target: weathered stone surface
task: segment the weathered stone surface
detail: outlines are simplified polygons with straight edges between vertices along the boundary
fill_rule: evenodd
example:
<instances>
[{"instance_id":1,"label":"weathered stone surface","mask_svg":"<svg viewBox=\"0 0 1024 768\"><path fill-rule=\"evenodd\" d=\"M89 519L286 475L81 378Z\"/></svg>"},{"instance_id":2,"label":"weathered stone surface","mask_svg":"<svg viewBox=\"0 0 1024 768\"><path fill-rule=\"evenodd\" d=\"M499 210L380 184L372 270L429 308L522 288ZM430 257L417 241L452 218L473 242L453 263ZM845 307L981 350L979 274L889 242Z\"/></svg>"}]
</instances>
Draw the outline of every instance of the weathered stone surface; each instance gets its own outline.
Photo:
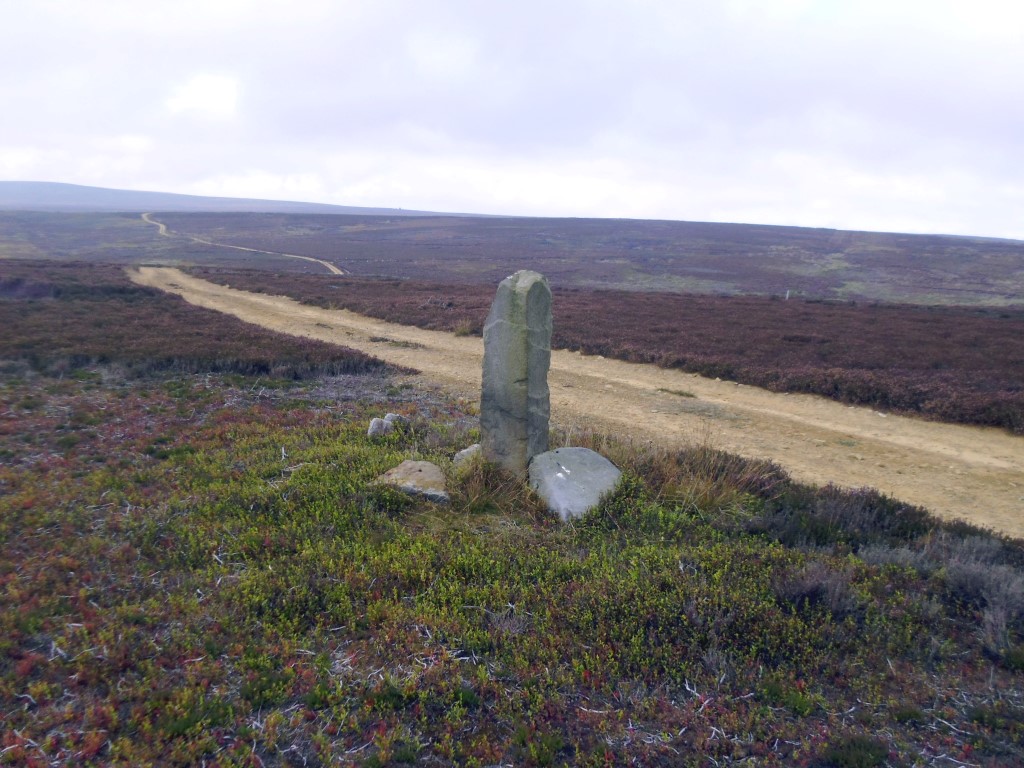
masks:
<instances>
[{"instance_id":1,"label":"weathered stone surface","mask_svg":"<svg viewBox=\"0 0 1024 768\"><path fill-rule=\"evenodd\" d=\"M470 446L456 453L453 459L453 467L459 468L470 464L482 454L482 446L478 443Z\"/></svg>"},{"instance_id":2,"label":"weathered stone surface","mask_svg":"<svg viewBox=\"0 0 1024 768\"><path fill-rule=\"evenodd\" d=\"M370 437L386 435L394 431L395 426L392 422L379 418L373 418L370 423L367 433Z\"/></svg>"},{"instance_id":3,"label":"weathered stone surface","mask_svg":"<svg viewBox=\"0 0 1024 768\"><path fill-rule=\"evenodd\" d=\"M622 474L611 461L597 453L585 448L561 448L534 456L529 467L529 484L545 502L550 510L556 513L564 521L581 516L598 505L601 499L615 488Z\"/></svg>"},{"instance_id":4,"label":"weathered stone surface","mask_svg":"<svg viewBox=\"0 0 1024 768\"><path fill-rule=\"evenodd\" d=\"M444 474L438 466L430 462L407 460L378 478L375 482L392 486L403 492L424 497L429 500L438 503L449 503Z\"/></svg>"},{"instance_id":5,"label":"weathered stone surface","mask_svg":"<svg viewBox=\"0 0 1024 768\"><path fill-rule=\"evenodd\" d=\"M551 316L551 293L546 278L535 272L523 270L501 281L484 328L484 351L480 421L483 453L485 458L518 475L524 475L530 458L547 450L550 404L547 376L550 364Z\"/></svg>"}]
</instances>

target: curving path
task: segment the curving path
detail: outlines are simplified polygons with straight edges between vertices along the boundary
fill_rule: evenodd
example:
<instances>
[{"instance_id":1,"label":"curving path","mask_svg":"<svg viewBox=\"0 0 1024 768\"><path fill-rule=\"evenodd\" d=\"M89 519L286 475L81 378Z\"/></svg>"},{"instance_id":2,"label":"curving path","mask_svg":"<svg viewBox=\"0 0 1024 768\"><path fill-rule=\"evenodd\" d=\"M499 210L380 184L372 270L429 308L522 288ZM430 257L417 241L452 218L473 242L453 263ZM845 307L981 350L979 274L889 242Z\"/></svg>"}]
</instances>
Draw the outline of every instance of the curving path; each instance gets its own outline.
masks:
<instances>
[{"instance_id":1,"label":"curving path","mask_svg":"<svg viewBox=\"0 0 1024 768\"><path fill-rule=\"evenodd\" d=\"M214 242L208 239L188 234L183 235L194 242L206 245L256 253L299 259L319 264L328 269L332 274L343 275L348 274L346 271L327 261L308 256L269 251ZM165 224L152 218L152 213L142 213L141 218L148 223L158 227L158 235L171 238L170 232Z\"/></svg>"},{"instance_id":2,"label":"curving path","mask_svg":"<svg viewBox=\"0 0 1024 768\"><path fill-rule=\"evenodd\" d=\"M846 406L818 396L781 394L671 370L555 350L550 375L552 420L564 426L596 429L670 445L707 440L714 447L750 457L772 459L799 480L853 487L870 486L949 518L961 518L1024 538L1024 438L995 429L930 422ZM131 274L136 282L178 294L191 303L234 315L245 321L293 335L315 338L361 350L386 361L421 370L421 379L468 398L479 398L482 354L482 339L388 323L342 310L328 310L301 304L289 298L244 292L197 279L175 269L144 267Z\"/></svg>"}]
</instances>

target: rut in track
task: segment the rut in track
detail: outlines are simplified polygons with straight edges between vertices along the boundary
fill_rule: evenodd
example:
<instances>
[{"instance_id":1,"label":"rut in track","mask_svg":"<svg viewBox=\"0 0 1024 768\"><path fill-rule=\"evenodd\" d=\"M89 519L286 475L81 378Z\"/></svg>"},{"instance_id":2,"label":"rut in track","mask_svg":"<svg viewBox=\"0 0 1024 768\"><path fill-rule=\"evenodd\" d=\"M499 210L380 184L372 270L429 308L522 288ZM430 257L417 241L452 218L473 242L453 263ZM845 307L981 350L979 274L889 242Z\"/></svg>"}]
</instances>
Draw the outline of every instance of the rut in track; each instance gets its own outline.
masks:
<instances>
[{"instance_id":1,"label":"rut in track","mask_svg":"<svg viewBox=\"0 0 1024 768\"><path fill-rule=\"evenodd\" d=\"M995 429L930 422L846 406L817 396L781 394L675 371L555 350L550 375L552 420L563 425L579 425L666 445L690 444L705 439L718 448L746 456L774 460L798 480L851 487L870 486L948 518L960 518L1024 538L1024 438ZM245 321L285 333L319 339L364 351L388 362L419 369L421 379L467 398L479 398L482 340L384 322L342 310L329 310L303 305L289 298L244 292L197 279L175 269L144 267L131 274L137 282L177 294L194 304L231 314Z\"/></svg>"}]
</instances>

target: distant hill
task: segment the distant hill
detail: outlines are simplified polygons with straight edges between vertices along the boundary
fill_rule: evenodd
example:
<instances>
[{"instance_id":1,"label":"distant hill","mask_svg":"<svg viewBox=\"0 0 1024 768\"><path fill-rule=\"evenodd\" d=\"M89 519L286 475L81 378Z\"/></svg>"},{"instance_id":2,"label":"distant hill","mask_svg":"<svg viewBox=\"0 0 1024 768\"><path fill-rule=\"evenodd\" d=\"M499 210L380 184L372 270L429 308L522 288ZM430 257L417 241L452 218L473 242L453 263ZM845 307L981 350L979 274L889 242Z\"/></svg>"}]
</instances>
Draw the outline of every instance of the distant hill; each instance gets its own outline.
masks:
<instances>
[{"instance_id":1,"label":"distant hill","mask_svg":"<svg viewBox=\"0 0 1024 768\"><path fill-rule=\"evenodd\" d=\"M168 214L161 219L174 231L237 246L334 260L352 275L495 284L516 269L534 269L559 286L724 295L751 294L846 300L994 306L1024 306L1024 241L957 236L900 234L747 224L618 219L304 216L269 214ZM27 229L21 240L36 241ZM52 247L52 238L40 246Z\"/></svg>"},{"instance_id":2,"label":"distant hill","mask_svg":"<svg viewBox=\"0 0 1024 768\"><path fill-rule=\"evenodd\" d=\"M157 192L113 189L53 182L21 181L0 181L0 210L19 211L43 211L88 213L131 212L190 212L201 213L249 212L258 213L397 215L427 215L428 212L388 208L378 208L286 201L202 196Z\"/></svg>"},{"instance_id":3,"label":"distant hill","mask_svg":"<svg viewBox=\"0 0 1024 768\"><path fill-rule=\"evenodd\" d=\"M262 200L233 199L107 189L55 183L0 181L0 257L117 263L167 263L285 271L327 271L295 255L332 263L354 276L492 284L519 268L535 269L561 287L726 295L750 294L815 299L997 307L1024 307L1024 240L871 232L785 226L656 220L486 216ZM175 236L163 237L138 214L152 212Z\"/></svg>"}]
</instances>

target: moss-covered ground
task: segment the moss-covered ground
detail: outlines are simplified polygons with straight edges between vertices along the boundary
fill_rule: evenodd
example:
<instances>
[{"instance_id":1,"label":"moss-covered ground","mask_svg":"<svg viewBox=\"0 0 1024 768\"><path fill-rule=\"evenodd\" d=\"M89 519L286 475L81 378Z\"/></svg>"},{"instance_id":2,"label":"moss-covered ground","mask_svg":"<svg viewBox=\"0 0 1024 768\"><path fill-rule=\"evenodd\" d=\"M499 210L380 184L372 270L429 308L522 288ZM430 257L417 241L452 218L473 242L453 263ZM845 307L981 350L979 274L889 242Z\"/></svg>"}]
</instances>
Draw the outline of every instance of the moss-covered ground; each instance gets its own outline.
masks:
<instances>
[{"instance_id":1,"label":"moss-covered ground","mask_svg":"<svg viewBox=\"0 0 1024 768\"><path fill-rule=\"evenodd\" d=\"M588 437L627 470L624 484L597 511L570 526L557 523L516 481L480 467L452 476L453 504L443 508L370 485L375 477L404 458L428 458L450 468L449 456L474 438L457 406L403 390L390 406L412 418L411 429L380 441L365 437L366 423L382 406L319 397L312 383L272 387L247 379L197 375L127 380L100 369L54 380L19 368L3 375L0 399L0 761L10 764L346 765L435 764L496 765L744 764L941 765L940 754L963 763L1005 765L1021 762L1024 581L1020 546L963 526L942 527L924 513L872 494L797 487L770 465L751 464L701 446L675 455Z\"/></svg>"}]
</instances>

